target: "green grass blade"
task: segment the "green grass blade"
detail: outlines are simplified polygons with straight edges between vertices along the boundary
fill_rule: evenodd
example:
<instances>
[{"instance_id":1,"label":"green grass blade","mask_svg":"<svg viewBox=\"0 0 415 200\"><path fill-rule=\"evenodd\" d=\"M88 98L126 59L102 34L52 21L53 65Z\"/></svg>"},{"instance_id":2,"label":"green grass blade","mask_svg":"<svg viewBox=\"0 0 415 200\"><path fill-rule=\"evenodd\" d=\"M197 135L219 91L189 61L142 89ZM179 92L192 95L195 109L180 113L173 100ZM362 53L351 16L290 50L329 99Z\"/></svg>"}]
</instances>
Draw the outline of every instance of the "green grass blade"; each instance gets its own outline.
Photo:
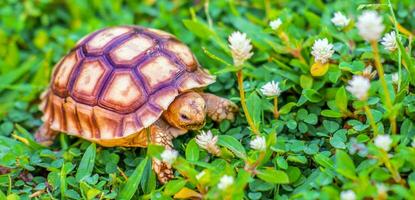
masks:
<instances>
[{"instance_id":1,"label":"green grass blade","mask_svg":"<svg viewBox=\"0 0 415 200\"><path fill-rule=\"evenodd\" d=\"M84 156L82 158L75 177L77 181L79 181L83 179L85 177L90 176L93 170L95 161L96 153L96 147L95 143L92 143L87 149L85 152Z\"/></svg>"},{"instance_id":2,"label":"green grass blade","mask_svg":"<svg viewBox=\"0 0 415 200\"><path fill-rule=\"evenodd\" d=\"M148 157L146 157L137 167L134 171L133 173L128 179L126 183L117 197L117 199L123 200L127 200L131 199L138 188L141 178L143 174L144 169L147 164L148 160Z\"/></svg>"}]
</instances>

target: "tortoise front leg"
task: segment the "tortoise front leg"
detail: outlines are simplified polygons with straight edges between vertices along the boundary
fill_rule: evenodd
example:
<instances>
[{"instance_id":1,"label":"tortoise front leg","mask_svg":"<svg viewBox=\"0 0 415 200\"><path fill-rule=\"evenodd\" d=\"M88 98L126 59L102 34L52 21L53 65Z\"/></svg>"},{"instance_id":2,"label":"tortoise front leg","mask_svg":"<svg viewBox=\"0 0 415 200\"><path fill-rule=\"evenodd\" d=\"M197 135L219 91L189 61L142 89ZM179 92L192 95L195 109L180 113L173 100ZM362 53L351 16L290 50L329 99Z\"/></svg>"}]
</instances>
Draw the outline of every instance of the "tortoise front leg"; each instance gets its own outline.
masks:
<instances>
[{"instance_id":1,"label":"tortoise front leg","mask_svg":"<svg viewBox=\"0 0 415 200\"><path fill-rule=\"evenodd\" d=\"M234 120L235 115L234 113L238 111L238 108L236 104L229 100L212 94L206 93L200 93L200 94L204 99L206 103L207 107L207 115L213 120L219 122L225 119L232 120Z\"/></svg>"},{"instance_id":2,"label":"tortoise front leg","mask_svg":"<svg viewBox=\"0 0 415 200\"><path fill-rule=\"evenodd\" d=\"M151 128L151 142L165 147L165 149L173 149L172 139L187 132L186 130L182 130L174 128L169 125L162 120L160 118ZM157 175L159 181L164 184L165 183L174 177L172 166L167 163L163 162L159 159L153 158L152 162L152 166Z\"/></svg>"}]
</instances>

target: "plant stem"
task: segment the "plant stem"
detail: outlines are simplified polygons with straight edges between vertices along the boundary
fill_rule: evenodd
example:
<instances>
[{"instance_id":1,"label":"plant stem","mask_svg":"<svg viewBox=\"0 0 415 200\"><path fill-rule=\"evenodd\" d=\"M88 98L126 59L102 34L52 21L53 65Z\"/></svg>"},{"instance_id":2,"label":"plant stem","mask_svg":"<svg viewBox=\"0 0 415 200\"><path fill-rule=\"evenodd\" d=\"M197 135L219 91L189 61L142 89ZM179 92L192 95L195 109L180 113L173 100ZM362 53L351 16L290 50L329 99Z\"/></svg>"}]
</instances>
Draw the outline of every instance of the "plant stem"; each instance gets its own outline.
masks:
<instances>
[{"instance_id":1,"label":"plant stem","mask_svg":"<svg viewBox=\"0 0 415 200\"><path fill-rule=\"evenodd\" d=\"M278 102L278 96L275 96L274 99L274 115L275 119L278 119L279 117Z\"/></svg>"},{"instance_id":2,"label":"plant stem","mask_svg":"<svg viewBox=\"0 0 415 200\"><path fill-rule=\"evenodd\" d=\"M365 102L364 109L366 114L371 126L372 126L374 138L375 137L378 135L378 128L375 121L373 116L368 105Z\"/></svg>"},{"instance_id":3,"label":"plant stem","mask_svg":"<svg viewBox=\"0 0 415 200\"><path fill-rule=\"evenodd\" d=\"M382 151L382 155L383 159L382 159L386 167L391 173L395 182L400 183L402 179L401 178L399 172L395 169L391 163L387 152L383 150L380 151Z\"/></svg>"},{"instance_id":4,"label":"plant stem","mask_svg":"<svg viewBox=\"0 0 415 200\"><path fill-rule=\"evenodd\" d=\"M242 69L241 69L237 71L237 80L239 89L241 104L245 115L248 123L251 129L254 134L259 135L259 132L254 123L250 115L246 104L245 93L243 85L243 74Z\"/></svg>"},{"instance_id":5,"label":"plant stem","mask_svg":"<svg viewBox=\"0 0 415 200\"><path fill-rule=\"evenodd\" d=\"M392 111L393 107L386 81L384 75L383 67L380 61L380 59L377 42L375 41L370 41L372 48L374 54L375 64L379 77L382 86L384 91L386 106L389 112L391 112L389 116L389 120L391 125L392 134L396 134L396 121L394 113Z\"/></svg>"}]
</instances>

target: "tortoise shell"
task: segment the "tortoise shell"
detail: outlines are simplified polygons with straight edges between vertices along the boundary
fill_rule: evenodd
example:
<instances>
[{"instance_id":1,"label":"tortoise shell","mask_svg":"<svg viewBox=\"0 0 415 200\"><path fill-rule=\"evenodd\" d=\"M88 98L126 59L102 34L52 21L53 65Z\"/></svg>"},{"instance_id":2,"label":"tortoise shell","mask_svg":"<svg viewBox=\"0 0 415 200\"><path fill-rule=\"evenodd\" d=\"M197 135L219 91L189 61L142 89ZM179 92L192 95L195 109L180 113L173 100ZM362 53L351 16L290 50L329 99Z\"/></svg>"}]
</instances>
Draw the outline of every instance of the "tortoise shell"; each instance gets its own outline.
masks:
<instances>
[{"instance_id":1,"label":"tortoise shell","mask_svg":"<svg viewBox=\"0 0 415 200\"><path fill-rule=\"evenodd\" d=\"M53 130L63 132L90 140L109 140L130 137L153 124L179 94L192 89L204 87L214 82L214 77L202 69L189 48L170 34L159 30L135 26L118 26L99 30L86 36L77 43L76 47L71 50L69 54L62 58L55 67L49 88L42 97L42 103L40 107L44 114L42 120L51 124Z\"/></svg>"}]
</instances>

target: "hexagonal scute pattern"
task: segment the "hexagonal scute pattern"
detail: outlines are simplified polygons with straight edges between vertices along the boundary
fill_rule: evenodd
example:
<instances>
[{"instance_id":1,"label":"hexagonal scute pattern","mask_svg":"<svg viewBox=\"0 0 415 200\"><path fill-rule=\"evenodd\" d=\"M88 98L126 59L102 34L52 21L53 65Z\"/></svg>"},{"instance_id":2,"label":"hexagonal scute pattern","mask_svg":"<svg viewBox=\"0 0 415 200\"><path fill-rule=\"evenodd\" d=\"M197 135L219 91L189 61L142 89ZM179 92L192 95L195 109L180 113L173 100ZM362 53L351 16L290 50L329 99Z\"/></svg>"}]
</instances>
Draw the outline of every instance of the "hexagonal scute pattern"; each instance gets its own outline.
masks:
<instances>
[{"instance_id":1,"label":"hexagonal scute pattern","mask_svg":"<svg viewBox=\"0 0 415 200\"><path fill-rule=\"evenodd\" d=\"M70 81L71 75L80 61L80 57L77 53L77 51L72 51L74 52L69 53L58 65L56 70L55 70L52 82L52 88L56 94L57 94L62 97L66 95L68 91L67 89Z\"/></svg>"},{"instance_id":2,"label":"hexagonal scute pattern","mask_svg":"<svg viewBox=\"0 0 415 200\"><path fill-rule=\"evenodd\" d=\"M105 87L104 91L102 95L99 103L104 106L120 113L128 113L134 111L146 101L147 97L145 93L142 89L131 71L120 71L113 74Z\"/></svg>"},{"instance_id":3,"label":"hexagonal scute pattern","mask_svg":"<svg viewBox=\"0 0 415 200\"><path fill-rule=\"evenodd\" d=\"M138 34L136 34L120 45L119 45L111 50L110 55L112 61L116 64L131 66L138 58L155 45L155 41L152 39L146 36Z\"/></svg>"},{"instance_id":4,"label":"hexagonal scute pattern","mask_svg":"<svg viewBox=\"0 0 415 200\"><path fill-rule=\"evenodd\" d=\"M51 88L42 99L41 110L45 113L41 120L51 123L52 129L94 141L99 143L106 140L102 145L115 146L114 139L130 137L139 142L138 146L145 146L147 139L139 138L135 134L154 123L180 93L196 88L207 86L215 80L213 76L201 69L190 49L179 41L173 35L160 30L130 26L121 26L100 30L89 35L80 40L74 50L62 59L55 68L51 82Z\"/></svg>"},{"instance_id":5,"label":"hexagonal scute pattern","mask_svg":"<svg viewBox=\"0 0 415 200\"><path fill-rule=\"evenodd\" d=\"M174 53L174 55L180 59L186 66L186 69L189 71L193 71L197 69L197 62L193 55L193 54L187 46L182 43L175 41L170 40L166 42L165 47L168 50Z\"/></svg>"},{"instance_id":6,"label":"hexagonal scute pattern","mask_svg":"<svg viewBox=\"0 0 415 200\"><path fill-rule=\"evenodd\" d=\"M109 74L111 69L107 69L102 61L98 59L94 60L85 60L81 65L79 70L79 74L76 78L72 90L72 95L78 100L86 103L90 105L94 105L97 101L97 97L99 92L102 87L105 77Z\"/></svg>"},{"instance_id":7,"label":"hexagonal scute pattern","mask_svg":"<svg viewBox=\"0 0 415 200\"><path fill-rule=\"evenodd\" d=\"M122 27L114 27L105 29L100 32L91 38L86 44L86 49L88 53L99 53L103 51L103 50L111 41L120 36L127 33L132 30L130 27L124 27L120 26Z\"/></svg>"},{"instance_id":8,"label":"hexagonal scute pattern","mask_svg":"<svg viewBox=\"0 0 415 200\"><path fill-rule=\"evenodd\" d=\"M150 89L150 91L154 91L156 89L160 86L166 84L176 77L176 75L181 71L180 67L165 56L161 55L157 55L159 56L154 57L148 61L142 66L139 67L139 70L146 80L144 81Z\"/></svg>"}]
</instances>

